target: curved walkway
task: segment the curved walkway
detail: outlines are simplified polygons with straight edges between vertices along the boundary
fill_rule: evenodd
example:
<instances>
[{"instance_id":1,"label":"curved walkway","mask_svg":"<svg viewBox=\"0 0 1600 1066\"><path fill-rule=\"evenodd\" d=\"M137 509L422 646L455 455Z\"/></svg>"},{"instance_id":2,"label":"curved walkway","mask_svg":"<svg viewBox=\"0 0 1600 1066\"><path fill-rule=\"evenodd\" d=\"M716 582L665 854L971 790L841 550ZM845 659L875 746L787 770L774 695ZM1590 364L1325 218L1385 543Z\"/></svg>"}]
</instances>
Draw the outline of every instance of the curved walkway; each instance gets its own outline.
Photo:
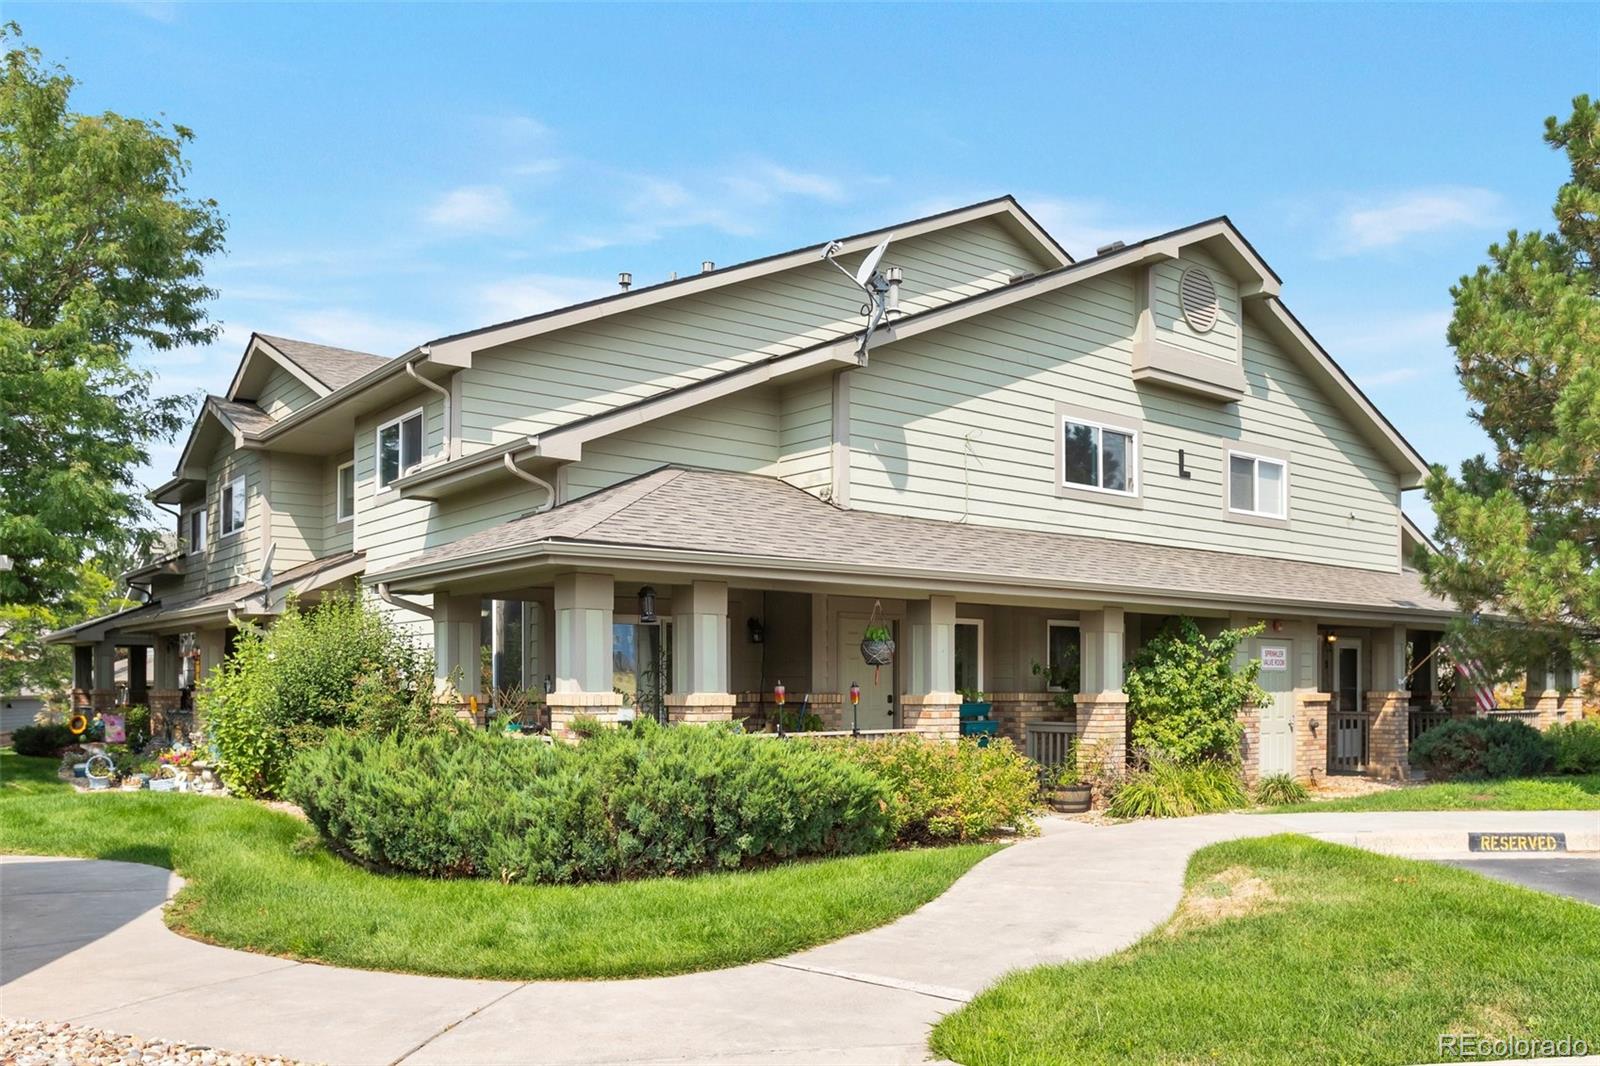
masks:
<instances>
[{"instance_id":1,"label":"curved walkway","mask_svg":"<svg viewBox=\"0 0 1600 1066\"><path fill-rule=\"evenodd\" d=\"M490 982L340 969L215 947L175 935L162 924L161 907L181 884L169 871L130 863L0 856L0 1013L311 1061L347 1063L923 1062L930 1025L1010 969L1102 955L1130 944L1167 917L1178 903L1187 858L1196 849L1221 840L1290 831L1389 851L1461 848L1467 830L1558 831L1600 847L1600 814L1592 812L1227 815L1102 827L1048 818L1043 834L982 862L939 898L893 924L781 959L701 974L612 982Z\"/></svg>"}]
</instances>

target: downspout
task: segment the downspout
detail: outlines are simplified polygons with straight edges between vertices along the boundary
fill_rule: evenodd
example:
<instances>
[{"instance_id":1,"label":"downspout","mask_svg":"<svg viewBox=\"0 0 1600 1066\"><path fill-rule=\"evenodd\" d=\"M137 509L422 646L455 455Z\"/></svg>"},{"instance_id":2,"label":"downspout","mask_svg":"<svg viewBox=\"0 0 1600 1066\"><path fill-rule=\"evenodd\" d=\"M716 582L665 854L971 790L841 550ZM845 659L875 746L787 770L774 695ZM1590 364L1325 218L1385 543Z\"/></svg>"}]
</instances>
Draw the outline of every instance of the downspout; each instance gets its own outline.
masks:
<instances>
[{"instance_id":1,"label":"downspout","mask_svg":"<svg viewBox=\"0 0 1600 1066\"><path fill-rule=\"evenodd\" d=\"M443 409L443 430L446 458L455 458L455 439L451 431L451 401L450 390L419 375L413 362L407 362L404 367L408 375L416 382L424 387L437 393L442 397Z\"/></svg>"},{"instance_id":2,"label":"downspout","mask_svg":"<svg viewBox=\"0 0 1600 1066\"><path fill-rule=\"evenodd\" d=\"M389 606L413 612L431 619L435 617L434 608L391 594L387 582L379 582L376 586L376 590L380 599Z\"/></svg>"},{"instance_id":3,"label":"downspout","mask_svg":"<svg viewBox=\"0 0 1600 1066\"><path fill-rule=\"evenodd\" d=\"M534 513L545 512L554 506L556 495L554 486L549 482L517 466L513 460L511 452L503 453L503 465L508 472L529 482L545 490L547 497L544 505L535 509Z\"/></svg>"}]
</instances>

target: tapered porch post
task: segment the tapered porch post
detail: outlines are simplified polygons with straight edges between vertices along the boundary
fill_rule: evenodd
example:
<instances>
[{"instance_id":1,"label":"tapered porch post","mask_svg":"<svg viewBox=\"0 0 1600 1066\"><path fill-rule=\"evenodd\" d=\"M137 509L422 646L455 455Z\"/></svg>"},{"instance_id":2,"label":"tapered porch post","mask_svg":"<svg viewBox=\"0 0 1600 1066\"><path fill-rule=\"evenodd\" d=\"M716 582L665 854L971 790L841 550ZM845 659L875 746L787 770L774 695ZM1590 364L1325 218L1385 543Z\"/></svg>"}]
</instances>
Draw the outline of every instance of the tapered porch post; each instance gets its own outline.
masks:
<instances>
[{"instance_id":1,"label":"tapered porch post","mask_svg":"<svg viewBox=\"0 0 1600 1066\"><path fill-rule=\"evenodd\" d=\"M481 599L476 596L448 595L440 593L434 596L435 694L439 700L463 706L475 724L484 724L486 711L481 702L481 670L480 653L481 631ZM471 710L474 697L479 700L477 711Z\"/></svg>"},{"instance_id":2,"label":"tapered porch post","mask_svg":"<svg viewBox=\"0 0 1600 1066\"><path fill-rule=\"evenodd\" d=\"M691 584L674 588L672 595L673 629L672 687L664 699L670 723L702 723L731 721L735 698L729 689L728 586L724 581L696 581Z\"/></svg>"},{"instance_id":3,"label":"tapered porch post","mask_svg":"<svg viewBox=\"0 0 1600 1066\"><path fill-rule=\"evenodd\" d=\"M1121 770L1127 763L1128 699L1124 690L1125 636L1125 613L1122 608L1106 607L1080 614L1081 664L1081 690L1075 697L1080 766Z\"/></svg>"},{"instance_id":4,"label":"tapered porch post","mask_svg":"<svg viewBox=\"0 0 1600 1066\"><path fill-rule=\"evenodd\" d=\"M115 704L115 646L110 640L102 640L94 646L93 659L93 687L90 694L92 710L105 711Z\"/></svg>"},{"instance_id":5,"label":"tapered porch post","mask_svg":"<svg viewBox=\"0 0 1600 1066\"><path fill-rule=\"evenodd\" d=\"M555 691L547 695L552 735L563 740L576 739L569 728L574 717L589 716L605 721L616 721L623 697L613 689L613 642L614 582L612 574L585 572L559 575L555 580Z\"/></svg>"},{"instance_id":6,"label":"tapered porch post","mask_svg":"<svg viewBox=\"0 0 1600 1066\"><path fill-rule=\"evenodd\" d=\"M935 594L927 600L908 602L906 631L909 639L910 692L902 698L902 726L928 736L954 740L959 737L959 694L954 691L954 642L956 615L955 596Z\"/></svg>"},{"instance_id":7,"label":"tapered porch post","mask_svg":"<svg viewBox=\"0 0 1600 1066\"><path fill-rule=\"evenodd\" d=\"M1373 629L1372 690L1367 693L1367 706L1370 716L1367 773L1372 776L1406 779L1409 775L1409 692L1407 688L1407 633L1404 625Z\"/></svg>"}]
</instances>

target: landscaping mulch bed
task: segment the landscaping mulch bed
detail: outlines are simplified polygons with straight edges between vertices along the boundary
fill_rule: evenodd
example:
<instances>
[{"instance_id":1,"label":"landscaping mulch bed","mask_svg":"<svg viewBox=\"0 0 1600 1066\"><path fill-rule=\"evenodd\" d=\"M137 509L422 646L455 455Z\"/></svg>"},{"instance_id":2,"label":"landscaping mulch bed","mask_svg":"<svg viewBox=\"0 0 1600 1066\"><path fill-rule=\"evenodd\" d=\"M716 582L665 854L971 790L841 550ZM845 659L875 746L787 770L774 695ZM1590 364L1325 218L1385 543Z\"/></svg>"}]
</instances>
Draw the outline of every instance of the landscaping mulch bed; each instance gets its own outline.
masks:
<instances>
[{"instance_id":1,"label":"landscaping mulch bed","mask_svg":"<svg viewBox=\"0 0 1600 1066\"><path fill-rule=\"evenodd\" d=\"M165 1066L300 1066L291 1060L236 1053L203 1046L129 1036L65 1023L35 1022L0 1017L0 1066Z\"/></svg>"}]
</instances>

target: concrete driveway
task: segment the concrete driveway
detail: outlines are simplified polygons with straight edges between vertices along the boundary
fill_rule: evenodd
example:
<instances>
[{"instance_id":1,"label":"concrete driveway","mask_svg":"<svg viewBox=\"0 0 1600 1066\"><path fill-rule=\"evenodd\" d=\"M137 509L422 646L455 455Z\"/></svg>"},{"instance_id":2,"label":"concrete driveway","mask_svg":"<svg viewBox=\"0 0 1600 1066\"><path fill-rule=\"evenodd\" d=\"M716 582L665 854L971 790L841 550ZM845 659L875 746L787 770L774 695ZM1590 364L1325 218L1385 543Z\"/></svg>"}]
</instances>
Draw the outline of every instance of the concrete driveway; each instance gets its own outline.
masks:
<instances>
[{"instance_id":1,"label":"concrete driveway","mask_svg":"<svg viewBox=\"0 0 1600 1066\"><path fill-rule=\"evenodd\" d=\"M0 1012L15 1017L83 1023L105 1029L305 1060L339 1063L642 1063L647 1062L908 1063L926 1060L926 1034L933 1023L1012 968L1103 955L1130 944L1167 917L1178 903L1186 860L1196 848L1225 839L1290 831L1392 851L1396 842L1423 841L1438 852L1470 830L1561 831L1572 841L1600 841L1600 813L1562 813L1233 815L1099 827L1050 818L1040 838L1018 844L981 863L942 897L891 925L771 962L672 978L600 982L490 982L370 972L300 963L201 944L170 932L161 921L161 907L182 882L166 871L138 864L13 856L0 859Z\"/></svg>"}]
</instances>

